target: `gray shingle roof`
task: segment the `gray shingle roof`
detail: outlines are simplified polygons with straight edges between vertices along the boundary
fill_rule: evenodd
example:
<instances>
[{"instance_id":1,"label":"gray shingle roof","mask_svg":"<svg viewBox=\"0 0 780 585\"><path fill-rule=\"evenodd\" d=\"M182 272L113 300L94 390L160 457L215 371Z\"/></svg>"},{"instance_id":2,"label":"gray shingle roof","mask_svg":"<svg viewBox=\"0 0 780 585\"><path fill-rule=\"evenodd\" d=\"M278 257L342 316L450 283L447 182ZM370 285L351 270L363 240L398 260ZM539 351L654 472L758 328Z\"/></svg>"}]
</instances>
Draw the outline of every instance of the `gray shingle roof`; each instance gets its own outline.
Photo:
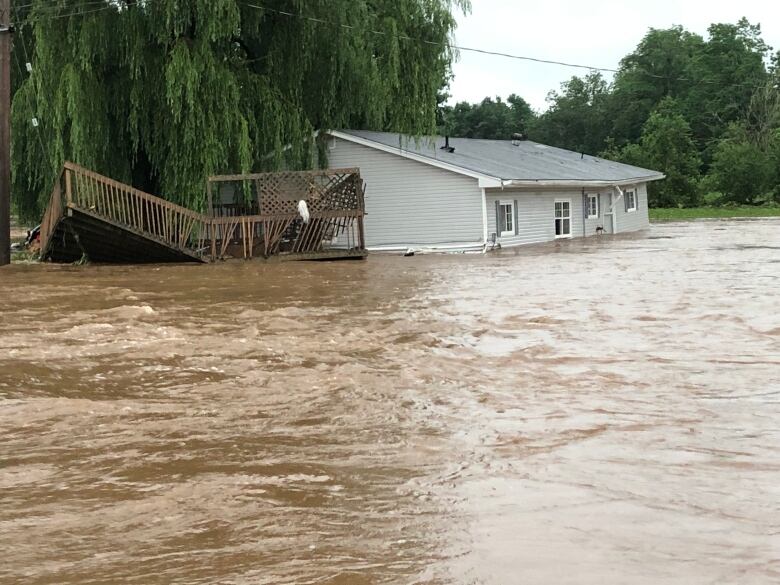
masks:
<instances>
[{"instance_id":1,"label":"gray shingle roof","mask_svg":"<svg viewBox=\"0 0 780 585\"><path fill-rule=\"evenodd\" d=\"M342 133L420 156L505 181L613 181L618 182L633 181L640 182L662 179L663 175L659 172L553 147L529 141L523 141L516 145L509 141L476 139L450 138L450 145L456 149L452 154L441 148L446 140L441 137L415 138L393 133L343 130Z\"/></svg>"}]
</instances>

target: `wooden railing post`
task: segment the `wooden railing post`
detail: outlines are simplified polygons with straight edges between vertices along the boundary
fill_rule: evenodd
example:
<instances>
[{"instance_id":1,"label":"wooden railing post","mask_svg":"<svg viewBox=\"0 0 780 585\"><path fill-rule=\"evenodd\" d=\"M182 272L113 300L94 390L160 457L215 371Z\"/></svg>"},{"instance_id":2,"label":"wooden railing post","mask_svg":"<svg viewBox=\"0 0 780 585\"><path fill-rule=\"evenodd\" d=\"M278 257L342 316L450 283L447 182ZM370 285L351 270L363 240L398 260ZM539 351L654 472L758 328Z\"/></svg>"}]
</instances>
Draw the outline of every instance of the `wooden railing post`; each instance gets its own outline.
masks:
<instances>
[{"instance_id":1,"label":"wooden railing post","mask_svg":"<svg viewBox=\"0 0 780 585\"><path fill-rule=\"evenodd\" d=\"M63 173L65 180L65 192L66 200L67 204L73 204L72 181L71 172L69 168L64 168Z\"/></svg>"}]
</instances>

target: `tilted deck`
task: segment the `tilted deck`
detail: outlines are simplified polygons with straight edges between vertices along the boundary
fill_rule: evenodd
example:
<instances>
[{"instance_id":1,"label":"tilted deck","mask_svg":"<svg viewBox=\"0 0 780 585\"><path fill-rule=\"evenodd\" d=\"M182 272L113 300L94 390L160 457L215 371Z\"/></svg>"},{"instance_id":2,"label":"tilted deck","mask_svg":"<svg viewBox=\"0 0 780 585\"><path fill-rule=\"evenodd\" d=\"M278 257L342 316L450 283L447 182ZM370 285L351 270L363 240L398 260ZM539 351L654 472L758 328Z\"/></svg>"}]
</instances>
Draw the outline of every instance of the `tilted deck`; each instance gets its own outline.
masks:
<instances>
[{"instance_id":1,"label":"tilted deck","mask_svg":"<svg viewBox=\"0 0 780 585\"><path fill-rule=\"evenodd\" d=\"M365 257L363 226L363 186L357 169L278 174L280 182L296 178L293 184L325 185L317 191L288 193L287 200L312 198L311 218L306 224L288 205L276 206L277 213L216 217L199 213L136 189L73 164L66 163L52 193L41 227L41 253L43 258L56 262L75 262L85 257L98 263L140 263L207 262L230 258L292 260L318 260ZM343 208L345 189L351 194L352 208ZM341 241L341 247L332 244Z\"/></svg>"}]
</instances>

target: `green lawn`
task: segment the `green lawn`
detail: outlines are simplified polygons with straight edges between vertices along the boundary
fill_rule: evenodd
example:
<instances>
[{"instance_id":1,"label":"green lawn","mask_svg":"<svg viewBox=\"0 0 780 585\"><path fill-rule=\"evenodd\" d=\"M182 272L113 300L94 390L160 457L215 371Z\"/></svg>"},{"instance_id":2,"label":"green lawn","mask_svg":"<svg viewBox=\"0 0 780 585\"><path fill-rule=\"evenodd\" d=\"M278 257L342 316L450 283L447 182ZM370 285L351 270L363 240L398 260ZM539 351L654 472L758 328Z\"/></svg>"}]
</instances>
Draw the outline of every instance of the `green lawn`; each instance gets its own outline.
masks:
<instances>
[{"instance_id":1,"label":"green lawn","mask_svg":"<svg viewBox=\"0 0 780 585\"><path fill-rule=\"evenodd\" d=\"M755 206L741 206L737 207L719 207L675 208L667 208L650 209L650 219L654 221L677 220L684 220L708 218L726 218L759 217L780 216L780 206L773 207Z\"/></svg>"}]
</instances>

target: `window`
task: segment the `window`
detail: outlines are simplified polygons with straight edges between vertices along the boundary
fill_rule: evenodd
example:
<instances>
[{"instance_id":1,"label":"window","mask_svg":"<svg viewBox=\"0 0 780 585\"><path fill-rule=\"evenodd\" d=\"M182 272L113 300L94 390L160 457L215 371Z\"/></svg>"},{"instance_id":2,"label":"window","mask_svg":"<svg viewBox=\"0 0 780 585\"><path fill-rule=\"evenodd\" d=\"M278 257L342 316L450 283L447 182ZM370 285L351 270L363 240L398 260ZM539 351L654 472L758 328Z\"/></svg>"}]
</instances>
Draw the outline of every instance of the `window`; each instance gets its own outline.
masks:
<instances>
[{"instance_id":1,"label":"window","mask_svg":"<svg viewBox=\"0 0 780 585\"><path fill-rule=\"evenodd\" d=\"M600 210L599 209L599 199L598 195L588 195L587 205L588 219L598 218Z\"/></svg>"},{"instance_id":2,"label":"window","mask_svg":"<svg viewBox=\"0 0 780 585\"><path fill-rule=\"evenodd\" d=\"M564 238L571 237L571 200L555 200L555 238Z\"/></svg>"},{"instance_id":3,"label":"window","mask_svg":"<svg viewBox=\"0 0 780 585\"><path fill-rule=\"evenodd\" d=\"M506 236L515 235L514 214L514 203L510 201L501 201L499 208L499 231L501 236Z\"/></svg>"},{"instance_id":4,"label":"window","mask_svg":"<svg viewBox=\"0 0 780 585\"><path fill-rule=\"evenodd\" d=\"M635 212L637 209L636 199L636 195L635 191L631 190L632 191L626 191L624 196L625 198L625 204L626 212Z\"/></svg>"}]
</instances>

